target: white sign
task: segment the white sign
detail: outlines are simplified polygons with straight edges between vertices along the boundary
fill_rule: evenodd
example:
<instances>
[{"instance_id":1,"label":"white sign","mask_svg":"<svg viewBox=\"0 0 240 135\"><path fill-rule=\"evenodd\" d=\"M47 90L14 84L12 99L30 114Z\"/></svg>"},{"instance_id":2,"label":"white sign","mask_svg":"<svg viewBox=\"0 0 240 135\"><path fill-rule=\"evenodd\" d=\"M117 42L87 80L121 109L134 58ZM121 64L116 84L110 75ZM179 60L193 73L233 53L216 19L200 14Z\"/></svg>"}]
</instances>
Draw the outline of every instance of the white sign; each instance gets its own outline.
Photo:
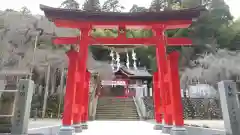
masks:
<instances>
[{"instance_id":1,"label":"white sign","mask_svg":"<svg viewBox=\"0 0 240 135\"><path fill-rule=\"evenodd\" d=\"M126 84L126 82L124 81L118 81L120 80L116 81L103 80L102 82L101 80L101 85L118 85L125 86Z\"/></svg>"}]
</instances>

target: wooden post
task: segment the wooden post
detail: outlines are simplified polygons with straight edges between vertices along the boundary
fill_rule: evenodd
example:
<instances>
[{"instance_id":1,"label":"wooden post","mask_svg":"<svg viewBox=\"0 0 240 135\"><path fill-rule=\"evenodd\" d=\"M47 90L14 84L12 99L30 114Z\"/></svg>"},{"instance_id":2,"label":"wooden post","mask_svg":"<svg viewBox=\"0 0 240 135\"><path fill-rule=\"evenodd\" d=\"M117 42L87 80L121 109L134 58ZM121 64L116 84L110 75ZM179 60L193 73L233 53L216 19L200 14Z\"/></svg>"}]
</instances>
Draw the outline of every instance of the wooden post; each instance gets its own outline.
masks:
<instances>
[{"instance_id":1,"label":"wooden post","mask_svg":"<svg viewBox=\"0 0 240 135\"><path fill-rule=\"evenodd\" d=\"M88 112L89 108L88 110L89 106L88 107L89 103L89 88L90 74L91 76L90 72L86 72L85 81L85 88L83 94L84 95L83 98L84 99L83 104L84 111L82 115L82 127L83 129L87 129L88 127L87 123L88 119Z\"/></svg>"},{"instance_id":2,"label":"wooden post","mask_svg":"<svg viewBox=\"0 0 240 135\"><path fill-rule=\"evenodd\" d=\"M170 87L169 91L171 100L171 111L173 116L174 122L174 126L171 131L171 134L174 135L186 135L188 134L185 128L184 127L183 112L183 108L181 96L181 92L179 75L178 66L179 53L177 51L173 51L175 52L170 53L168 57L169 61L168 63L169 75L169 81Z\"/></svg>"},{"instance_id":3,"label":"wooden post","mask_svg":"<svg viewBox=\"0 0 240 135\"><path fill-rule=\"evenodd\" d=\"M170 81L170 96L172 103L172 109L174 120L175 126L184 126L183 115L183 107L181 97L181 93L180 82L178 68L178 60L179 56L178 52L173 52L169 54L169 63L170 77L169 75Z\"/></svg>"},{"instance_id":4,"label":"wooden post","mask_svg":"<svg viewBox=\"0 0 240 135\"><path fill-rule=\"evenodd\" d=\"M164 106L165 119L163 120L165 120L165 124L170 127L167 128L170 129L172 127L173 123L172 108L172 104L170 96L170 89L171 87L169 86L171 81L169 78L171 70L168 67L168 65L166 65L165 78L164 77L165 86L164 93L165 93L164 97L164 101L163 101L165 105ZM169 58L167 55L167 61L166 61L167 63L166 64L170 63L169 62ZM170 130L165 131L168 133L170 133Z\"/></svg>"},{"instance_id":5,"label":"wooden post","mask_svg":"<svg viewBox=\"0 0 240 135\"><path fill-rule=\"evenodd\" d=\"M67 55L69 59L68 74L67 76L66 91L64 99L64 107L63 118L62 122L63 126L72 126L73 111L75 98L76 86L75 80L76 80L75 76L77 68L77 60L76 58L78 54L75 50L71 50L67 52Z\"/></svg>"},{"instance_id":6,"label":"wooden post","mask_svg":"<svg viewBox=\"0 0 240 135\"><path fill-rule=\"evenodd\" d=\"M165 44L166 44L164 32L165 31L165 27L163 24L161 27L157 28L154 29L155 33L156 43L156 58L157 62L158 78L159 87L161 91L161 95L163 103L164 111L164 122L165 122L164 126L162 130L163 133L170 133L171 127L171 126L167 124L171 123L169 121L169 117L167 116L166 101L166 88L165 77L167 69L166 49Z\"/></svg>"},{"instance_id":7,"label":"wooden post","mask_svg":"<svg viewBox=\"0 0 240 135\"><path fill-rule=\"evenodd\" d=\"M157 124L154 127L155 130L162 130L163 125L162 124L162 112L161 103L162 105L161 100L160 89L158 85L159 80L158 79L158 72L155 72L153 75L153 91L154 95L153 93L154 105L154 110L155 120Z\"/></svg>"},{"instance_id":8,"label":"wooden post","mask_svg":"<svg viewBox=\"0 0 240 135\"><path fill-rule=\"evenodd\" d=\"M78 88L76 93L77 97L75 101L76 105L78 111L76 115L74 115L74 119L73 120L76 134L77 133L82 131L81 122L82 124L82 118L81 118L84 111L83 103L84 101L84 88L86 72L87 59L88 55L89 34L89 30L88 28L85 28L81 29L81 30L79 46L79 50L78 55L75 59L77 58L78 60L78 74L79 80L77 83Z\"/></svg>"}]
</instances>

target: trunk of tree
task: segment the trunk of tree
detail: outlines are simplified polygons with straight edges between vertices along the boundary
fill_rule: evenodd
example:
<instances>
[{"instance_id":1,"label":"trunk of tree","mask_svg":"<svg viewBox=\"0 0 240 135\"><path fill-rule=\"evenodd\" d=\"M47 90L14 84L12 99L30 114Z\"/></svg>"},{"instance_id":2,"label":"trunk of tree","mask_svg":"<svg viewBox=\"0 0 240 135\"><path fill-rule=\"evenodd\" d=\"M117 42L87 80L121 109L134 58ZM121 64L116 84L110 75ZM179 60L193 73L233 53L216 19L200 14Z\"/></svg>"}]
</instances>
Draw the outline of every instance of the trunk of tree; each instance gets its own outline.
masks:
<instances>
[{"instance_id":1,"label":"trunk of tree","mask_svg":"<svg viewBox=\"0 0 240 135\"><path fill-rule=\"evenodd\" d=\"M47 101L49 90L49 86L50 72L50 66L49 64L47 68L46 79L46 84L45 82L46 86L45 84L44 96L44 100L42 114L42 118L46 117L45 116L46 111Z\"/></svg>"},{"instance_id":2,"label":"trunk of tree","mask_svg":"<svg viewBox=\"0 0 240 135\"><path fill-rule=\"evenodd\" d=\"M50 73L51 77L50 76L51 80L50 79L51 83L51 88L50 95L51 95L55 93L56 85L56 69L54 68L51 69L51 75Z\"/></svg>"},{"instance_id":3,"label":"trunk of tree","mask_svg":"<svg viewBox=\"0 0 240 135\"><path fill-rule=\"evenodd\" d=\"M0 115L12 115L14 106L15 97L15 93L9 93L4 92L6 93L2 93L0 100ZM0 117L0 133L10 133L11 131L12 117ZM17 83L16 77L7 77L6 79L7 83L5 87L5 90L16 90L17 88L16 82Z\"/></svg>"}]
</instances>

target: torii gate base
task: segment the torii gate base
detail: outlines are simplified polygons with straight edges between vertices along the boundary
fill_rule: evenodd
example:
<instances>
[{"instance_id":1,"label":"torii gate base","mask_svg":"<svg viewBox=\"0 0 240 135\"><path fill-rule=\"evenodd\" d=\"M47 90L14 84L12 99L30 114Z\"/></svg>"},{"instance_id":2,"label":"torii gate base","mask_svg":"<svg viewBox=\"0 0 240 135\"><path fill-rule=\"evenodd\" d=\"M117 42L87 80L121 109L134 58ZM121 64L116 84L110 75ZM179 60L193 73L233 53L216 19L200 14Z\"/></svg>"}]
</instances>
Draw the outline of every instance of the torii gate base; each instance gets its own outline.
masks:
<instances>
[{"instance_id":1,"label":"torii gate base","mask_svg":"<svg viewBox=\"0 0 240 135\"><path fill-rule=\"evenodd\" d=\"M179 56L178 52L171 52L167 57L167 71L165 74L165 78L164 83L166 84L165 89L166 90L161 90L160 87L159 83L160 81L158 76L158 72L155 72L153 76L153 85L154 93L155 119L157 124L155 125L154 129L158 130L162 130L163 133L167 133L168 134L171 132L172 135L179 134L187 134L185 128L181 128L183 124L183 118L182 107L180 103L181 103L181 97L179 80L178 73L178 60ZM165 115L164 120L165 124L163 125L162 121L162 117L163 113ZM173 120L175 120L175 126L173 126ZM180 111L177 115L175 111ZM158 102L159 100L160 98L160 102ZM179 125L179 127L176 126Z\"/></svg>"},{"instance_id":2,"label":"torii gate base","mask_svg":"<svg viewBox=\"0 0 240 135\"><path fill-rule=\"evenodd\" d=\"M170 38L165 36L164 33L167 29L188 28L191 24L193 18L197 18L204 9L201 8L187 9L180 11L171 11L155 13L106 13L100 12L96 13L71 10L67 10L42 6L41 8L49 19L53 21L55 25L59 27L74 28L78 29L80 33L79 37L62 37L56 38L53 42L56 44L74 44L79 46L78 51L72 50L68 51L69 62L67 83L65 99L64 100L64 108L62 124L63 126L60 130L59 135L72 135L76 132L81 132L82 124L87 122L88 104L88 92L87 84L88 76L86 73L86 67L88 52L88 45L111 45L116 44L116 46L123 45L156 45L157 72L154 75L154 95L155 117L157 124L154 129L160 129L162 124L162 113L164 120L163 133L171 133L171 135L186 135L187 133L184 127L183 114L183 110L180 91L180 83L178 73L178 61L179 55L177 52L173 52L166 56L166 46L192 45L191 39L185 38ZM147 29L152 31L153 35L152 37L144 38L127 38L126 35L127 29ZM94 38L90 33L97 28L111 29L113 28L118 30L118 37L106 37ZM75 128L75 132L73 127L73 125Z\"/></svg>"}]
</instances>

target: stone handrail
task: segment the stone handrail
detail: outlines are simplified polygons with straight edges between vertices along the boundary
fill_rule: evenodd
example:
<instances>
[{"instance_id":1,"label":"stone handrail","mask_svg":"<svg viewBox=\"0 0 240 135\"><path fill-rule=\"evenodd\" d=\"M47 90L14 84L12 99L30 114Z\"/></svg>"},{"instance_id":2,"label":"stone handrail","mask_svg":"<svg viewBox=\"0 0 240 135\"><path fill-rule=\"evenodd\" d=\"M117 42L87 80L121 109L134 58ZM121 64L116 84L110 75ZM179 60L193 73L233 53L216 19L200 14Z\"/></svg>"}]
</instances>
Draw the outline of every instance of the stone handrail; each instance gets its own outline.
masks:
<instances>
[{"instance_id":1,"label":"stone handrail","mask_svg":"<svg viewBox=\"0 0 240 135\"><path fill-rule=\"evenodd\" d=\"M143 87L133 86L136 90L136 94L134 100L135 98L136 105L138 108L141 115L141 118L144 119L147 117L147 109L142 98L144 97L143 92L146 88L147 87Z\"/></svg>"},{"instance_id":2,"label":"stone handrail","mask_svg":"<svg viewBox=\"0 0 240 135\"><path fill-rule=\"evenodd\" d=\"M133 99L137 110L137 112L141 120L143 118L143 114L140 106L139 105L139 104L136 98L134 96Z\"/></svg>"},{"instance_id":3,"label":"stone handrail","mask_svg":"<svg viewBox=\"0 0 240 135\"><path fill-rule=\"evenodd\" d=\"M96 95L96 93L98 86L99 79L95 80L97 81L94 81L95 84L91 93L89 93L89 113L90 119L94 119L96 112L97 103L98 99L98 96L94 96Z\"/></svg>"},{"instance_id":4,"label":"stone handrail","mask_svg":"<svg viewBox=\"0 0 240 135\"><path fill-rule=\"evenodd\" d=\"M140 106L141 109L143 114L143 118L147 118L147 112L148 114L147 109L144 103L143 98L139 98L139 102Z\"/></svg>"},{"instance_id":5,"label":"stone handrail","mask_svg":"<svg viewBox=\"0 0 240 135\"><path fill-rule=\"evenodd\" d=\"M96 96L93 101L92 104L92 109L93 107L92 114L92 119L94 120L96 115L96 111L98 102L98 96Z\"/></svg>"}]
</instances>

